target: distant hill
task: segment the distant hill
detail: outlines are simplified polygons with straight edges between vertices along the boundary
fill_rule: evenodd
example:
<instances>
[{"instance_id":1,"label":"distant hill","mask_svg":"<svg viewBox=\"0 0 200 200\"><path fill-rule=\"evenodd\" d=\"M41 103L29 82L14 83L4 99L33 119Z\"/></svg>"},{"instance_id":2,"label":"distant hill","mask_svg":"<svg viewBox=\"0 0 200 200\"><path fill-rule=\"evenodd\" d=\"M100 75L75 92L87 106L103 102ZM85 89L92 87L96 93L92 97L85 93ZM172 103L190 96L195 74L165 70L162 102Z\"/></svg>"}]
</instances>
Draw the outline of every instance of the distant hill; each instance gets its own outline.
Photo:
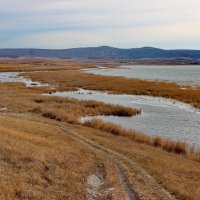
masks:
<instances>
[{"instance_id":1,"label":"distant hill","mask_svg":"<svg viewBox=\"0 0 200 200\"><path fill-rule=\"evenodd\" d=\"M17 58L24 57L29 58L38 57L49 58L72 59L139 59L146 58L144 59L151 58L163 58L174 59L183 58L196 59L200 59L200 50L167 50L150 47L137 48L125 49L115 48L107 46L102 46L100 47L77 48L67 49L54 50L50 49L0 49L0 57Z\"/></svg>"}]
</instances>

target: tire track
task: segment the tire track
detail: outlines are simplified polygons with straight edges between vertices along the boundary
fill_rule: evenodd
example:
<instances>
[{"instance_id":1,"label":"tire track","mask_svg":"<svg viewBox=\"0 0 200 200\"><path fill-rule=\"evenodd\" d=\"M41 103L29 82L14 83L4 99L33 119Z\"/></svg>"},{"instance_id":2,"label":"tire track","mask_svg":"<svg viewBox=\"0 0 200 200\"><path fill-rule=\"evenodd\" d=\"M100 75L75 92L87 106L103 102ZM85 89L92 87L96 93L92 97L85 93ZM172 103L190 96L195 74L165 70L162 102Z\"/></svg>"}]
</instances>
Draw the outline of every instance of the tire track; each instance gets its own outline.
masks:
<instances>
[{"instance_id":1,"label":"tire track","mask_svg":"<svg viewBox=\"0 0 200 200\"><path fill-rule=\"evenodd\" d=\"M120 180L122 187L124 191L125 199L130 200L128 199L135 200L139 200L139 197L137 193L135 192L137 191L134 191L130 184L128 180L127 175L124 169L121 165L117 163L116 166L118 170L120 176Z\"/></svg>"},{"instance_id":2,"label":"tire track","mask_svg":"<svg viewBox=\"0 0 200 200\"><path fill-rule=\"evenodd\" d=\"M71 129L68 124L63 124L66 126L63 126L51 123L44 122L39 120L33 119L24 115L20 115L16 114L15 116L5 115L7 114L2 114L2 116L26 120L32 122L43 124L43 125L58 129L62 131L73 139L90 148L96 151L103 153L114 161L118 170L121 184L124 194L125 200L138 200L142 199L161 200L173 200L177 199L168 192L168 191L143 169L129 158L126 156L117 152L107 148L89 139L82 136L76 132ZM135 183L131 184L127 175L127 167L133 174L134 172L136 178ZM142 184L141 189L136 180L139 179Z\"/></svg>"}]
</instances>

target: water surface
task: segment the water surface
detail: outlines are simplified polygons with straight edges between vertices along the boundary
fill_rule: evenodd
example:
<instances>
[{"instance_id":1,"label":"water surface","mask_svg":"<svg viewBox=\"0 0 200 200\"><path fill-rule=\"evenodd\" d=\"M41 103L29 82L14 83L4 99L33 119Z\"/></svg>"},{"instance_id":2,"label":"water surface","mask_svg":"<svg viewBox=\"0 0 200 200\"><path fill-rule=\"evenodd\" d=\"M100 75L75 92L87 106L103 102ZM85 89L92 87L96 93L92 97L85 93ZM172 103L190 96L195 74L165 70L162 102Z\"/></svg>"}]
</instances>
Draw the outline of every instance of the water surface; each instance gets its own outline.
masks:
<instances>
[{"instance_id":1,"label":"water surface","mask_svg":"<svg viewBox=\"0 0 200 200\"><path fill-rule=\"evenodd\" d=\"M97 117L106 121L113 122L122 126L128 129L134 130L141 131L148 134L153 136L158 135L165 138L175 139L177 140L186 141L190 144L200 147L200 111L187 104L176 101L163 98L146 96L130 95L117 95L109 94L101 92L91 91L80 89L79 91L69 92L65 92L50 94L53 96L65 97L74 98L82 100L94 100L101 101L106 103L117 104L130 107L142 109L142 114L137 116L131 117L102 116L97 116ZM92 119L90 118L84 118L87 119Z\"/></svg>"},{"instance_id":2,"label":"water surface","mask_svg":"<svg viewBox=\"0 0 200 200\"><path fill-rule=\"evenodd\" d=\"M16 72L3 72L1 73L0 74L0 82L21 82L26 84L26 87L34 87L47 86L47 84L45 84L38 82L34 82L30 79L22 77L24 76L19 76L23 74L22 73Z\"/></svg>"},{"instance_id":3,"label":"water surface","mask_svg":"<svg viewBox=\"0 0 200 200\"><path fill-rule=\"evenodd\" d=\"M200 65L196 65L166 66L151 66L147 65L149 66L122 66L119 68L113 68L101 69L103 68L90 69L84 70L84 73L112 76L121 76L129 78L136 78L146 80L166 81L171 82L175 82L182 85L200 85Z\"/></svg>"}]
</instances>

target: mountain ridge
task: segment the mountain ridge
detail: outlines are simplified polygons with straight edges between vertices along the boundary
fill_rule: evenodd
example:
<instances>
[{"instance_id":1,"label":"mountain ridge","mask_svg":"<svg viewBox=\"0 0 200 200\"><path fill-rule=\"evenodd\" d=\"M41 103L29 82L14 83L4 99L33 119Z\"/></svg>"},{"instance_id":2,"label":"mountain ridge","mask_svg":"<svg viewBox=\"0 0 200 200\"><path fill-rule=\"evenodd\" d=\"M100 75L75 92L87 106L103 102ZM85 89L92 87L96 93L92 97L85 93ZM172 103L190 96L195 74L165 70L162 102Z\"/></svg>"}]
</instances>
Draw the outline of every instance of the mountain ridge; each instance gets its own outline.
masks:
<instances>
[{"instance_id":1,"label":"mountain ridge","mask_svg":"<svg viewBox=\"0 0 200 200\"><path fill-rule=\"evenodd\" d=\"M168 50L152 47L131 48L129 49L118 48L107 46L100 46L98 47L83 47L79 48L61 49L48 49L26 48L14 48L16 49L8 48L0 49L0 57L16 58L25 57L29 58L40 57L50 58L69 59L128 59L157 58L176 59L180 58L189 59L200 59L200 50L192 50L182 49L172 50Z\"/></svg>"}]
</instances>

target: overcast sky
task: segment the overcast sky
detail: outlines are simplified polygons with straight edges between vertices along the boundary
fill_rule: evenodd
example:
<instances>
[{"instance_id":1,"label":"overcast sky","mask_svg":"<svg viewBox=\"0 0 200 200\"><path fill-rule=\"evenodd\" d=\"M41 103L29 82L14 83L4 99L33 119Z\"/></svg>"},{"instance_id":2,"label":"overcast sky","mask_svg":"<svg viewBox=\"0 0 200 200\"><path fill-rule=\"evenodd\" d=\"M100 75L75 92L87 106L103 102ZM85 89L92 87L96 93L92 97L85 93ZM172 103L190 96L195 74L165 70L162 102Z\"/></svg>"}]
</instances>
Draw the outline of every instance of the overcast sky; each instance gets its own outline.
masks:
<instances>
[{"instance_id":1,"label":"overcast sky","mask_svg":"<svg viewBox=\"0 0 200 200\"><path fill-rule=\"evenodd\" d=\"M30 47L37 48L64 48L107 45L124 48L148 46L158 47L168 49L178 49L182 48L193 49L200 49L200 0L0 0L0 48L26 48Z\"/></svg>"}]
</instances>

